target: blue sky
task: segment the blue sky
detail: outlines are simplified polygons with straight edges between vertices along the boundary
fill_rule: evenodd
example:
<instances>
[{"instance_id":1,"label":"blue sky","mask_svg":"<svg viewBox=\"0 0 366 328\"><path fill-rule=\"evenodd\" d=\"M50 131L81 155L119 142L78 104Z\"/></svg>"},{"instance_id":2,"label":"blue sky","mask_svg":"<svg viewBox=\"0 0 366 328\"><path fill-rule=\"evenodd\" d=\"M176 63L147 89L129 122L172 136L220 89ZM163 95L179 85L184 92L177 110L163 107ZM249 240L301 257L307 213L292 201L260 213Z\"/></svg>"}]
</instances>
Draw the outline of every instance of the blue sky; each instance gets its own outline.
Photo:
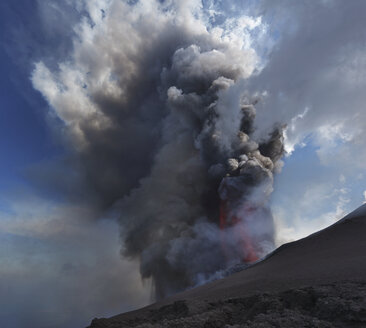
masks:
<instances>
[{"instance_id":1,"label":"blue sky","mask_svg":"<svg viewBox=\"0 0 366 328\"><path fill-rule=\"evenodd\" d=\"M46 109L48 105L40 94L34 89L30 80L30 74L35 62L41 55L45 56L48 49L53 48L57 38L56 34L51 36L45 33L45 27L40 16L39 7L35 1L22 0L15 2L4 2L0 3L1 27L0 37L1 43L0 53L1 69L0 83L1 87L0 91L1 95L0 100L1 111L0 130L0 150L3 155L0 164L1 189L8 189L15 184L28 182L24 178L26 168L33 164L49 159L63 151L61 146L52 135L52 129L47 123ZM60 42L64 47L66 42Z\"/></svg>"},{"instance_id":2,"label":"blue sky","mask_svg":"<svg viewBox=\"0 0 366 328\"><path fill-rule=\"evenodd\" d=\"M1 91L1 118L0 125L1 141L0 145L1 149L1 153L6 155L2 157L0 169L1 179L2 183L10 183L15 179L20 177L21 169L30 164L38 161L48 156L52 148L48 137L48 132L43 118L40 114L40 111L27 101L22 91L28 89L29 97L32 97L38 105L45 106L45 104L39 95L35 92L31 90L31 85L27 79L27 75L20 71L19 66L11 60L2 47L0 55L2 66L2 73L0 79Z\"/></svg>"},{"instance_id":3,"label":"blue sky","mask_svg":"<svg viewBox=\"0 0 366 328\"><path fill-rule=\"evenodd\" d=\"M110 205L140 185L140 179L148 173L157 143L159 108L152 112L143 109L140 122L132 115L124 117L127 123L120 134L101 135L90 123L88 109L106 105L113 112L120 104L112 96L117 88L110 79L103 80L107 72L119 77L131 67L119 57L129 43L148 40L140 36L147 32L121 10L121 16L110 10L118 1L47 1L24 0L16 2L4 1L0 3L0 259L0 325L6 327L76 327L87 324L94 316L106 316L147 304L150 300L150 284L141 282L138 262L120 258L119 225L111 218ZM252 1L239 5L234 1L204 1L203 15L198 8L199 1L191 0L180 7L172 0L177 16L176 25L183 24L194 37L202 26L213 29L216 25L228 32L231 42L245 41L242 50L253 50L259 58L256 69L245 84L249 93L263 95L257 109L257 133L260 138L275 122L287 123L286 146L288 153L284 158L282 171L276 175L271 203L276 223L278 244L300 238L327 226L365 202L366 178L365 110L366 59L364 16L365 2L356 0L349 4L336 0L323 1L305 6L306 1L290 2ZM156 31L165 24L165 16L146 0L138 10L148 23L149 12L156 20ZM80 152L84 141L79 126L86 127L98 155ZM130 158L117 150L119 144L129 150L136 146L139 154L131 153ZM107 168L100 164L99 157L110 159L111 152L118 155ZM152 108L157 98L149 93L145 108ZM179 14L191 18L181 23ZM248 55L248 66L256 61ZM133 26L129 33L120 30L121 26L126 29ZM185 12L186 8L194 11L194 16ZM93 102L88 96L95 91ZM40 292L39 297L34 301L34 294ZM80 87L86 80L89 85ZM94 171L97 178L90 177Z\"/></svg>"}]
</instances>

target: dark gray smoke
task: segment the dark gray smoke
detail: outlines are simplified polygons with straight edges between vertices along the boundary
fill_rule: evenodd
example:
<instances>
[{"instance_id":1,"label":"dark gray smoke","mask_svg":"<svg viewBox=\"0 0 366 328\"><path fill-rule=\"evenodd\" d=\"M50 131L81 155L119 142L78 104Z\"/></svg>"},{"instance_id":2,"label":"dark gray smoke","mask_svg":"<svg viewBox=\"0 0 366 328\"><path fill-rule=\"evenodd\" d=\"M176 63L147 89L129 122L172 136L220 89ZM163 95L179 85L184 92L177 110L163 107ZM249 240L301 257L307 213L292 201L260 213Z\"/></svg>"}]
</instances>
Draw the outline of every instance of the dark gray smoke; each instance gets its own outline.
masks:
<instances>
[{"instance_id":1,"label":"dark gray smoke","mask_svg":"<svg viewBox=\"0 0 366 328\"><path fill-rule=\"evenodd\" d=\"M156 297L160 298L199 283L230 264L255 261L273 248L274 226L268 200L272 191L273 175L280 167L280 159L283 153L283 125L273 126L265 138L256 141L254 134L256 127L256 103L261 100L261 95L250 95L245 92L246 79L251 76L259 64L259 59L250 45L250 31L260 28L258 21L249 18L221 26L212 26L199 1L172 1L164 3L146 0L131 4L118 1L112 1L89 4L92 22L85 20L80 24L71 61L60 64L59 70L52 72L42 63L37 64L32 78L34 86L45 96L56 114L64 123L65 134L74 147L75 158L84 175L88 193L93 193L100 211L112 207L118 209L124 256L139 259L142 278L153 278Z\"/></svg>"},{"instance_id":2,"label":"dark gray smoke","mask_svg":"<svg viewBox=\"0 0 366 328\"><path fill-rule=\"evenodd\" d=\"M194 285L227 266L242 260L256 260L273 248L274 227L268 203L268 198L272 190L273 175L283 150L281 128L274 129L268 141L259 144L251 139L247 127L253 124L255 116L255 110L252 104L236 108L240 123L226 145L222 145L220 125L224 119L218 106L220 95L229 91L222 86L212 93L212 86L217 84L217 79L204 81L209 87L199 96L194 92L186 94L175 88L168 93L168 104L170 112L163 125L168 129L163 137L165 144L157 153L155 162L150 176L141 181L141 186L135 189L130 196L122 201L122 225L126 224L123 234L126 255L141 258L141 272L143 277L153 277L158 298ZM226 78L224 71L218 79Z\"/></svg>"}]
</instances>

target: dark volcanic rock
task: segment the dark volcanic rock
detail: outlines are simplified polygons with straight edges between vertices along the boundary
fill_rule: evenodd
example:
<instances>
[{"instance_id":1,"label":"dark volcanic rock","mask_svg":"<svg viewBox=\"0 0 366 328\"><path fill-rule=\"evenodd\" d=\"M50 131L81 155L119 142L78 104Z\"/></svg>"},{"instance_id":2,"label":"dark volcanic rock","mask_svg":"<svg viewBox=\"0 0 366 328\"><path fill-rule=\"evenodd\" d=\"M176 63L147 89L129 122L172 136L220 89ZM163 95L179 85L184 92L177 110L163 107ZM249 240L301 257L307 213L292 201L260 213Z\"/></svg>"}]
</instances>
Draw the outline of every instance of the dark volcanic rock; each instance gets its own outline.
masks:
<instances>
[{"instance_id":1,"label":"dark volcanic rock","mask_svg":"<svg viewBox=\"0 0 366 328\"><path fill-rule=\"evenodd\" d=\"M90 328L120 328L124 327L139 328L168 328L172 327L181 328L201 327L208 328L249 328L260 327L264 328L277 327L317 327L321 328L342 327L366 327L366 283L354 282L340 282L331 284L290 290L277 293L262 293L247 297L230 299L214 302L203 301L199 302L192 302L178 301L166 306L146 312L143 316L125 319L94 319Z\"/></svg>"}]
</instances>

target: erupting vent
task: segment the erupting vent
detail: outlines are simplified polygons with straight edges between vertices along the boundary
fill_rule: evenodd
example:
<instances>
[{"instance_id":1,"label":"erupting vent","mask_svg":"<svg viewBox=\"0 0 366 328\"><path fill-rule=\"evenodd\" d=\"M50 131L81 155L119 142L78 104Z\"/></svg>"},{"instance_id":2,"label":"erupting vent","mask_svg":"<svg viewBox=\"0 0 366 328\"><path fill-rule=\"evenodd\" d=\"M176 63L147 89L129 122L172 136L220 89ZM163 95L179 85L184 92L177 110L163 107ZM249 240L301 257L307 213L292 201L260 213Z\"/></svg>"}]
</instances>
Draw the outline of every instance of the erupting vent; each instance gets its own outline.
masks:
<instances>
[{"instance_id":1,"label":"erupting vent","mask_svg":"<svg viewBox=\"0 0 366 328\"><path fill-rule=\"evenodd\" d=\"M253 263L259 259L258 255L253 244L253 241L248 230L246 219L246 214L250 215L256 209L249 206L244 205L243 217L239 217L231 213L227 206L227 201L222 201L220 205L220 228L222 231L228 228L233 228L236 234L235 239L237 240L239 253L243 253L241 257L244 263ZM228 253L229 251L225 244L225 240L222 240L222 246L227 258L230 258Z\"/></svg>"}]
</instances>

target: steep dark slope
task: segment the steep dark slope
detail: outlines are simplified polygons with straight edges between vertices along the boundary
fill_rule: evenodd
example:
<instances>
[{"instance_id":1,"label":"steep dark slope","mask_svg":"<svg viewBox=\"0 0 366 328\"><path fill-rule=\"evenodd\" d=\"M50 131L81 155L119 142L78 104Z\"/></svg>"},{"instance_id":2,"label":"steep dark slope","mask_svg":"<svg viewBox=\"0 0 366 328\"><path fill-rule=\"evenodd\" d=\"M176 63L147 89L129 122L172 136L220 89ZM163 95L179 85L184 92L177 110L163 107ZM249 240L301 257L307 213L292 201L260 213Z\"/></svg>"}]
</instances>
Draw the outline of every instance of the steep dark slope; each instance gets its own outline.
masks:
<instances>
[{"instance_id":1,"label":"steep dark slope","mask_svg":"<svg viewBox=\"0 0 366 328\"><path fill-rule=\"evenodd\" d=\"M90 327L201 327L347 327L366 327L366 205L364 205L333 225L323 230L298 241L281 246L263 261L243 271L230 276L184 292L142 309L113 317L109 319L94 319Z\"/></svg>"}]
</instances>

